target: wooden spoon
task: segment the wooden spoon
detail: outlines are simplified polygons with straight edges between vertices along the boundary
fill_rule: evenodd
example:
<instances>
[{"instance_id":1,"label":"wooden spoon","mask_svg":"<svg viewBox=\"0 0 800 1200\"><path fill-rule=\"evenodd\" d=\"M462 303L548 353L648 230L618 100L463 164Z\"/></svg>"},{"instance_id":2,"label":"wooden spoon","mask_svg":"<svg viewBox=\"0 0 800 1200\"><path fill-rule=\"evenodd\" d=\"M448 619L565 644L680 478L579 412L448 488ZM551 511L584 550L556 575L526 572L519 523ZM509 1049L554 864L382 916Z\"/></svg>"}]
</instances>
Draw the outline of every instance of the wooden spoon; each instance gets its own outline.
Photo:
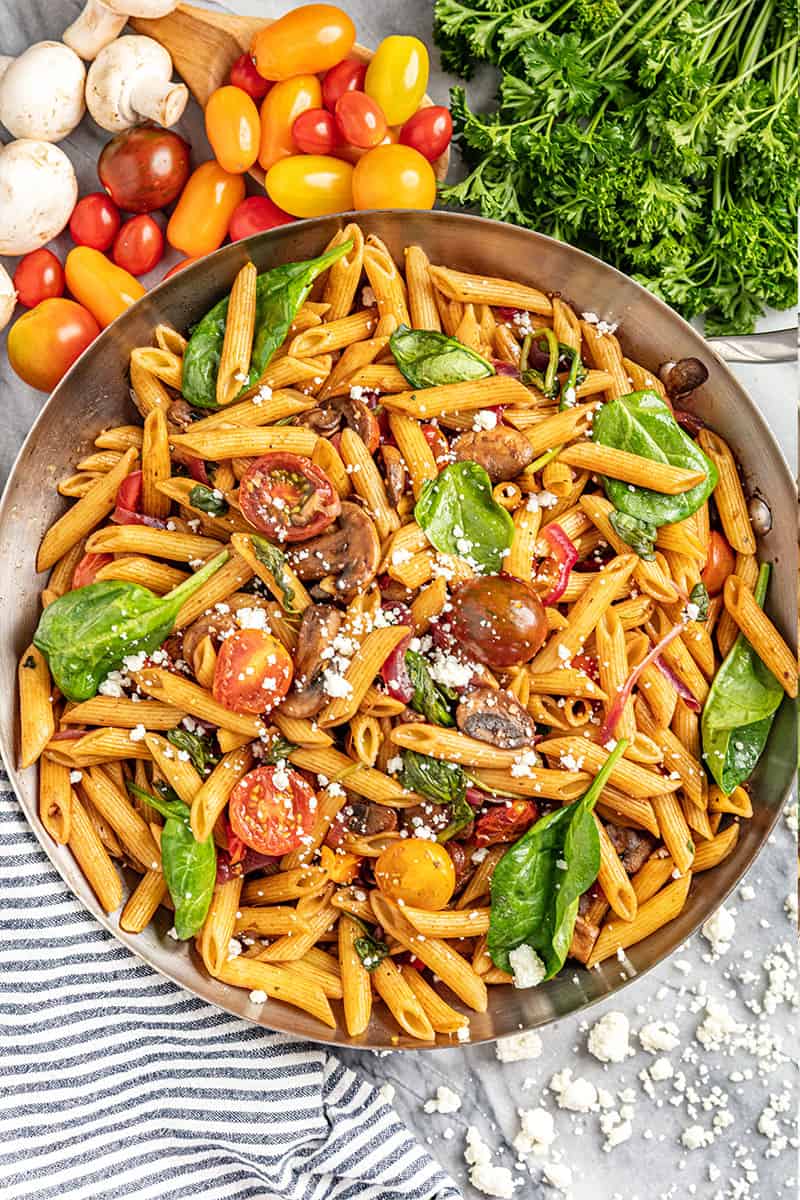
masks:
<instances>
[{"instance_id":1,"label":"wooden spoon","mask_svg":"<svg viewBox=\"0 0 800 1200\"><path fill-rule=\"evenodd\" d=\"M151 37L164 46L171 56L176 69L199 104L204 107L213 91L225 83L231 66L240 55L249 49L256 33L265 26L273 23L272 19L209 11L189 4L180 4L168 15L158 19L131 18L129 23L138 33ZM448 172L449 148L432 164L437 180L442 181ZM355 43L350 56L368 63L374 52ZM264 171L256 165L249 172L263 187ZM429 107L433 102L426 94L420 107Z\"/></svg>"}]
</instances>

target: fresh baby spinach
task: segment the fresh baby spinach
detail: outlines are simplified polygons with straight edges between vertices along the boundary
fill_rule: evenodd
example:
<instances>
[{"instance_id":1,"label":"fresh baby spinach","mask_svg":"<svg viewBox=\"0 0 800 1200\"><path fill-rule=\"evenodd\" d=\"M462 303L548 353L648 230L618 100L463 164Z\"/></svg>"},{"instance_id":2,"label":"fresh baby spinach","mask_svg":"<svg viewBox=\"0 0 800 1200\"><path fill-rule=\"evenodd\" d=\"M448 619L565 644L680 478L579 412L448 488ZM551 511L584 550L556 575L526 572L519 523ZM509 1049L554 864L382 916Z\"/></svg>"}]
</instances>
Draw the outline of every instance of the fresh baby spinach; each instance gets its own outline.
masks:
<instances>
[{"instance_id":1,"label":"fresh baby spinach","mask_svg":"<svg viewBox=\"0 0 800 1200\"><path fill-rule=\"evenodd\" d=\"M456 339L435 331L413 330L402 324L391 336L389 344L397 365L406 380L413 388L424 388L483 378L496 374L492 364Z\"/></svg>"},{"instance_id":2,"label":"fresh baby spinach","mask_svg":"<svg viewBox=\"0 0 800 1200\"><path fill-rule=\"evenodd\" d=\"M466 559L482 573L498 573L502 568L503 560L513 540L514 525L510 514L494 500L489 476L482 467L472 461L459 461L446 466L435 479L425 483L414 510L415 518L431 543L440 552L458 555Z\"/></svg>"},{"instance_id":3,"label":"fresh baby spinach","mask_svg":"<svg viewBox=\"0 0 800 1200\"><path fill-rule=\"evenodd\" d=\"M451 704L456 698L454 692L436 683L431 676L430 670L423 656L416 651L406 650L405 662L414 691L410 704L413 709L423 715L432 723L443 726L453 726L455 722L451 709Z\"/></svg>"}]
</instances>

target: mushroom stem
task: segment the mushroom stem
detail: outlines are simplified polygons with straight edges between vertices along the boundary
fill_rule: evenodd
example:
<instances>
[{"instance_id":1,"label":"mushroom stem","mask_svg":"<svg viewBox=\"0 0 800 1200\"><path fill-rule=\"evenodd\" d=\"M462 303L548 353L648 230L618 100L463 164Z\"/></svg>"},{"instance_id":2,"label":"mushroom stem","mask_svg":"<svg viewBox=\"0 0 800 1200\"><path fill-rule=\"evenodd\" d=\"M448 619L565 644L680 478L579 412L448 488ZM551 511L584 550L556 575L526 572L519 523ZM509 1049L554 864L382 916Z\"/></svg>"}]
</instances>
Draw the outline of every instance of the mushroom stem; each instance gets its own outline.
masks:
<instances>
[{"instance_id":1,"label":"mushroom stem","mask_svg":"<svg viewBox=\"0 0 800 1200\"><path fill-rule=\"evenodd\" d=\"M114 13L100 0L88 0L81 14L64 32L62 40L83 59L89 61L93 60L103 48L118 37L126 24L127 16Z\"/></svg>"},{"instance_id":2,"label":"mushroom stem","mask_svg":"<svg viewBox=\"0 0 800 1200\"><path fill-rule=\"evenodd\" d=\"M136 113L165 127L173 126L180 118L188 101L188 90L184 84L160 79L154 75L146 75L141 80L137 80L133 85L130 96L130 102Z\"/></svg>"},{"instance_id":3,"label":"mushroom stem","mask_svg":"<svg viewBox=\"0 0 800 1200\"><path fill-rule=\"evenodd\" d=\"M6 269L0 265L0 329L4 328L10 320L15 307L17 294L11 277Z\"/></svg>"}]
</instances>

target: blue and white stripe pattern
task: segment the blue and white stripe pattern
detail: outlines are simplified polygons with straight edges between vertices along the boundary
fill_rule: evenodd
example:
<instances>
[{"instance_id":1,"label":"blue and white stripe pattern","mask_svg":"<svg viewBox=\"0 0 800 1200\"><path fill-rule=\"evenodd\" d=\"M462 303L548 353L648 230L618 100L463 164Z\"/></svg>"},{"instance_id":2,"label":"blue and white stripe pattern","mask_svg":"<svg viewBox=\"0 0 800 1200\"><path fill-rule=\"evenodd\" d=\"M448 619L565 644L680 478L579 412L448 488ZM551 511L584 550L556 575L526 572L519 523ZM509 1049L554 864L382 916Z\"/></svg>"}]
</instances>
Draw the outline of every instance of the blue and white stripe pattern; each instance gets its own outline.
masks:
<instances>
[{"instance_id":1,"label":"blue and white stripe pattern","mask_svg":"<svg viewBox=\"0 0 800 1200\"><path fill-rule=\"evenodd\" d=\"M223 1200L459 1200L459 1190L407 1131L377 1091L320 1046L297 1042L246 1023L195 998L142 963L95 921L68 891L31 832L4 776L0 773L0 1194L4 1200Z\"/></svg>"}]
</instances>

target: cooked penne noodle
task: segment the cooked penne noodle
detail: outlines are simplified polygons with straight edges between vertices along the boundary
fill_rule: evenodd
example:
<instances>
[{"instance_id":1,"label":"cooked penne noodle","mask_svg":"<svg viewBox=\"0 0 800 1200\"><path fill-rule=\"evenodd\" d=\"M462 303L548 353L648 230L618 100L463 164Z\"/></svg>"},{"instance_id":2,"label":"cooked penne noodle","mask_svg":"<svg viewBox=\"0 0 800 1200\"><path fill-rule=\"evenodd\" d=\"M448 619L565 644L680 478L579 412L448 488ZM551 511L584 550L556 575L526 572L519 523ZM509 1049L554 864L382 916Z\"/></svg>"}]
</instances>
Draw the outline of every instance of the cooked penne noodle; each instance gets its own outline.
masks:
<instances>
[{"instance_id":1,"label":"cooked penne noodle","mask_svg":"<svg viewBox=\"0 0 800 1200\"><path fill-rule=\"evenodd\" d=\"M639 906L635 920L625 922L614 916L603 926L586 965L590 968L617 953L634 945L676 917L684 907L693 874L688 873L665 887Z\"/></svg>"},{"instance_id":2,"label":"cooked penne noodle","mask_svg":"<svg viewBox=\"0 0 800 1200\"><path fill-rule=\"evenodd\" d=\"M756 601L753 592L742 583L737 576L731 574L725 582L724 591L725 608L760 659L781 684L788 696L796 699L798 690L797 660L776 628Z\"/></svg>"},{"instance_id":3,"label":"cooked penne noodle","mask_svg":"<svg viewBox=\"0 0 800 1200\"><path fill-rule=\"evenodd\" d=\"M53 707L52 683L46 658L33 644L22 653L17 670L20 708L21 739L20 752L20 766L24 769L36 762L49 742L55 730Z\"/></svg>"},{"instance_id":4,"label":"cooked penne noodle","mask_svg":"<svg viewBox=\"0 0 800 1200\"><path fill-rule=\"evenodd\" d=\"M200 458L218 461L235 458L258 457L272 450L280 450L307 456L312 453L317 441L317 436L311 429L282 426L253 427L243 426L213 428L208 431L176 435L171 439L174 446Z\"/></svg>"},{"instance_id":5,"label":"cooked penne noodle","mask_svg":"<svg viewBox=\"0 0 800 1200\"><path fill-rule=\"evenodd\" d=\"M369 1025L372 1009L372 994L370 974L363 964L355 944L363 935L361 927L346 916L341 916L338 925L338 944L339 966L341 976L344 1014L348 1034L352 1037L357 1037L364 1033Z\"/></svg>"},{"instance_id":6,"label":"cooked penne noodle","mask_svg":"<svg viewBox=\"0 0 800 1200\"><path fill-rule=\"evenodd\" d=\"M219 981L257 993L264 993L270 997L306 1011L331 1028L336 1028L336 1022L328 1000L320 986L309 980L305 980L301 974L272 964L241 955L222 964L216 975Z\"/></svg>"},{"instance_id":7,"label":"cooked penne noodle","mask_svg":"<svg viewBox=\"0 0 800 1200\"><path fill-rule=\"evenodd\" d=\"M72 799L74 794L71 787L69 768L52 760L45 755L39 761L39 802L38 809L41 822L54 841L62 845L69 843L71 830Z\"/></svg>"},{"instance_id":8,"label":"cooked penne noodle","mask_svg":"<svg viewBox=\"0 0 800 1200\"><path fill-rule=\"evenodd\" d=\"M153 700L132 700L121 697L97 696L90 700L77 704L62 716L64 724L83 724L104 726L111 725L132 730L140 725L149 730L170 730L180 723L186 713L168 704Z\"/></svg>"},{"instance_id":9,"label":"cooked penne noodle","mask_svg":"<svg viewBox=\"0 0 800 1200\"><path fill-rule=\"evenodd\" d=\"M651 798L651 803L657 817L660 835L678 870L682 875L691 868L695 855L694 842L680 804L674 794L663 794Z\"/></svg>"},{"instance_id":10,"label":"cooked penne noodle","mask_svg":"<svg viewBox=\"0 0 800 1200\"><path fill-rule=\"evenodd\" d=\"M210 556L221 549L223 544L217 540L196 535L132 524L133 525L107 526L91 535L86 542L87 552L95 554L116 553L151 554L176 561L189 563Z\"/></svg>"},{"instance_id":11,"label":"cooked penne noodle","mask_svg":"<svg viewBox=\"0 0 800 1200\"><path fill-rule=\"evenodd\" d=\"M389 426L403 457L410 476L415 498L418 498L426 482L437 478L439 471L432 451L423 433L419 422L401 412L392 412L389 416Z\"/></svg>"},{"instance_id":12,"label":"cooked penne noodle","mask_svg":"<svg viewBox=\"0 0 800 1200\"><path fill-rule=\"evenodd\" d=\"M449 299L465 303L476 303L516 308L546 316L552 314L552 304L545 294L534 288L503 279L464 273L441 266L430 266L430 274L436 288Z\"/></svg>"},{"instance_id":13,"label":"cooked penne noodle","mask_svg":"<svg viewBox=\"0 0 800 1200\"><path fill-rule=\"evenodd\" d=\"M613 334L601 332L598 323L581 320L580 325L583 340L588 348L592 365L607 372L611 377L611 383L607 390L610 401L628 394L633 390L632 385L624 366L619 344Z\"/></svg>"},{"instance_id":14,"label":"cooked penne noodle","mask_svg":"<svg viewBox=\"0 0 800 1200\"><path fill-rule=\"evenodd\" d=\"M190 820L192 831L196 839L201 842L205 841L211 834L218 818L224 810L233 789L249 770L253 763L253 755L249 745L231 751L224 755L218 764L196 792L191 801L191 813Z\"/></svg>"},{"instance_id":15,"label":"cooked penne noodle","mask_svg":"<svg viewBox=\"0 0 800 1200\"><path fill-rule=\"evenodd\" d=\"M364 240L362 231L358 225L350 223L336 233L326 249L332 249L352 240L354 246L330 266L324 276L323 301L327 306L326 318L331 322L345 316L352 308L364 264Z\"/></svg>"},{"instance_id":16,"label":"cooked penne noodle","mask_svg":"<svg viewBox=\"0 0 800 1200\"><path fill-rule=\"evenodd\" d=\"M225 322L224 338L217 371L216 388L216 404L227 407L241 392L249 373L256 314L256 289L257 271L255 265L249 262L242 267L235 278L231 292Z\"/></svg>"},{"instance_id":17,"label":"cooked penne noodle","mask_svg":"<svg viewBox=\"0 0 800 1200\"><path fill-rule=\"evenodd\" d=\"M377 323L377 316L374 310L365 309L309 329L296 335L290 343L288 353L298 358L308 358L342 349L356 342L368 339L372 334Z\"/></svg>"},{"instance_id":18,"label":"cooked penne noodle","mask_svg":"<svg viewBox=\"0 0 800 1200\"><path fill-rule=\"evenodd\" d=\"M160 863L160 852L147 825L126 796L119 791L103 768L99 766L94 766L83 773L81 784L93 806L108 823L128 850L145 869L156 869Z\"/></svg>"},{"instance_id":19,"label":"cooked penne noodle","mask_svg":"<svg viewBox=\"0 0 800 1200\"><path fill-rule=\"evenodd\" d=\"M379 316L378 324L375 331L377 336L389 335L401 325L410 325L410 316L408 311L405 285L398 269L387 247L376 235L370 234L366 239L363 257L364 270L374 294Z\"/></svg>"},{"instance_id":20,"label":"cooked penne noodle","mask_svg":"<svg viewBox=\"0 0 800 1200\"><path fill-rule=\"evenodd\" d=\"M405 270L408 293L408 302L412 328L441 332L441 322L438 311L430 271L430 262L424 250L420 246L412 245L405 248Z\"/></svg>"},{"instance_id":21,"label":"cooked penne noodle","mask_svg":"<svg viewBox=\"0 0 800 1200\"><path fill-rule=\"evenodd\" d=\"M435 1039L435 1032L421 1003L402 975L398 967L388 957L382 959L371 971L371 982L401 1028L418 1040L431 1041Z\"/></svg>"},{"instance_id":22,"label":"cooked penne noodle","mask_svg":"<svg viewBox=\"0 0 800 1200\"><path fill-rule=\"evenodd\" d=\"M100 477L94 485L86 494L49 528L40 545L36 562L37 571L43 571L54 565L74 544L83 538L111 512L115 505L118 488L137 460L138 452L133 447L124 453L118 464L106 474Z\"/></svg>"},{"instance_id":23,"label":"cooked penne noodle","mask_svg":"<svg viewBox=\"0 0 800 1200\"><path fill-rule=\"evenodd\" d=\"M170 514L171 504L169 498L160 491L159 485L171 477L171 465L167 421L164 411L156 407L146 417L144 423L142 451L142 505L144 513L154 518L165 519Z\"/></svg>"},{"instance_id":24,"label":"cooked penne noodle","mask_svg":"<svg viewBox=\"0 0 800 1200\"><path fill-rule=\"evenodd\" d=\"M598 882L614 914L625 921L633 921L637 915L638 907L637 898L621 860L603 824L595 814L595 824L598 831L600 848L600 865L598 875Z\"/></svg>"},{"instance_id":25,"label":"cooked penne noodle","mask_svg":"<svg viewBox=\"0 0 800 1200\"><path fill-rule=\"evenodd\" d=\"M427 421L449 412L464 412L502 405L525 404L531 397L524 385L514 378L500 375L461 383L455 383L384 396L381 402L390 410L403 412L410 416Z\"/></svg>"},{"instance_id":26,"label":"cooked penne noodle","mask_svg":"<svg viewBox=\"0 0 800 1200\"><path fill-rule=\"evenodd\" d=\"M94 892L102 908L108 913L115 911L122 904L122 885L119 876L82 803L73 791L71 805L71 818L68 845Z\"/></svg>"},{"instance_id":27,"label":"cooked penne noodle","mask_svg":"<svg viewBox=\"0 0 800 1200\"><path fill-rule=\"evenodd\" d=\"M698 443L717 468L719 478L713 493L725 535L731 546L740 554L756 554L756 545L745 498L735 461L728 445L719 436L705 427L698 435Z\"/></svg>"},{"instance_id":28,"label":"cooked penne noodle","mask_svg":"<svg viewBox=\"0 0 800 1200\"><path fill-rule=\"evenodd\" d=\"M119 924L124 931L131 933L138 933L145 929L167 896L168 890L162 872L158 870L147 870L140 878L136 886L130 894L120 915Z\"/></svg>"},{"instance_id":29,"label":"cooked penne noodle","mask_svg":"<svg viewBox=\"0 0 800 1200\"><path fill-rule=\"evenodd\" d=\"M626 451L611 448L598 443L580 442L564 448L559 455L560 461L578 468L607 475L616 479L667 494L674 495L685 492L702 482L705 477L702 472L675 467L669 464L657 462Z\"/></svg>"}]
</instances>

